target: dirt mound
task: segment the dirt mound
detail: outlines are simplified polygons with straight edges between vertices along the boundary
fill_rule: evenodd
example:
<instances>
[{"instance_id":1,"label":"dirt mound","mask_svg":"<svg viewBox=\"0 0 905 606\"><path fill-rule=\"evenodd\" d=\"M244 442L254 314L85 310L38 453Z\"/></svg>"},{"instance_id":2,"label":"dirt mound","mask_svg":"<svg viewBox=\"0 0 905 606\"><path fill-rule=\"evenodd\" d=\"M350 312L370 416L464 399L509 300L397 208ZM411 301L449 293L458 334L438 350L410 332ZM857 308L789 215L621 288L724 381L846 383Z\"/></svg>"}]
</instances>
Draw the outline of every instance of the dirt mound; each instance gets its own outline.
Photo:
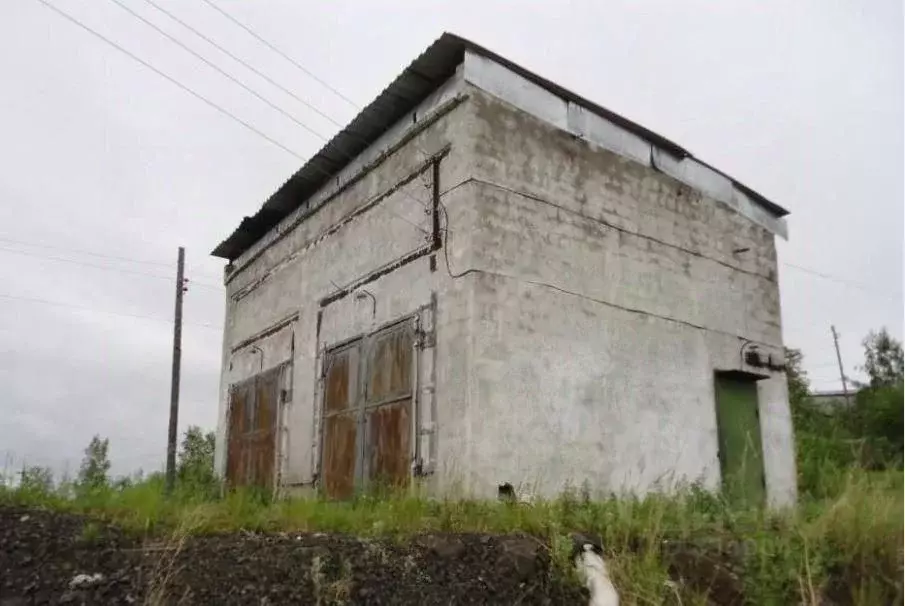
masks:
<instances>
[{"instance_id":1,"label":"dirt mound","mask_svg":"<svg viewBox=\"0 0 905 606\"><path fill-rule=\"evenodd\" d=\"M319 533L254 534L242 533L156 542L133 540L112 527L78 516L18 507L0 507L0 606L35 604L393 604L587 604L587 592L551 576L548 549L532 537L475 535L426 535L398 542Z\"/></svg>"}]
</instances>

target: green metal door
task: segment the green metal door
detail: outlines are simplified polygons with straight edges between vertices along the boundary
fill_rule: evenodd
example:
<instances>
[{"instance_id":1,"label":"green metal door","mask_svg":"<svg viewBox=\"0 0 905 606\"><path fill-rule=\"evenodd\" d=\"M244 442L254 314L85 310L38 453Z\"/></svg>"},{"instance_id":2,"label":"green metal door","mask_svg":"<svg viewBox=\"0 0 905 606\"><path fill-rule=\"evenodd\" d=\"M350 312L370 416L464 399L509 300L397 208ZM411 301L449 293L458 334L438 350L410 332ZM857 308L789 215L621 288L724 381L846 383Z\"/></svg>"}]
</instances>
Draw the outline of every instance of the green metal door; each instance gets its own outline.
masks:
<instances>
[{"instance_id":1,"label":"green metal door","mask_svg":"<svg viewBox=\"0 0 905 606\"><path fill-rule=\"evenodd\" d=\"M765 500L765 480L756 381L741 374L717 373L715 380L716 403L719 443L719 454L724 490L728 498L735 503L749 505L762 505Z\"/></svg>"}]
</instances>

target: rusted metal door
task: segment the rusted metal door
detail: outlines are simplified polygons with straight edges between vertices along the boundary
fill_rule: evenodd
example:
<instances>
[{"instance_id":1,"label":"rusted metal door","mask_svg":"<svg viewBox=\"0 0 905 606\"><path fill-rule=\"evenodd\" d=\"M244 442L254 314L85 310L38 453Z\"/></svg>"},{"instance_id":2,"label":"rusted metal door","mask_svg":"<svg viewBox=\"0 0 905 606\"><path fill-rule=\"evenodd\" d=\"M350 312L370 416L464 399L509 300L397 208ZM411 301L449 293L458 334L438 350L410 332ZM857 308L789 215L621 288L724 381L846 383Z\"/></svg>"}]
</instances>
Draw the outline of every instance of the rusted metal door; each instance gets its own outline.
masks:
<instances>
[{"instance_id":1,"label":"rusted metal door","mask_svg":"<svg viewBox=\"0 0 905 606\"><path fill-rule=\"evenodd\" d=\"M281 399L283 378L288 366L284 364L264 372L231 387L230 394L226 480L228 487L252 486L272 490L275 472L279 409Z\"/></svg>"},{"instance_id":2,"label":"rusted metal door","mask_svg":"<svg viewBox=\"0 0 905 606\"><path fill-rule=\"evenodd\" d=\"M254 378L234 385L230 387L228 412L226 481L229 489L244 484L247 453L246 453L244 437L246 432L248 412L254 404Z\"/></svg>"},{"instance_id":3,"label":"rusted metal door","mask_svg":"<svg viewBox=\"0 0 905 606\"><path fill-rule=\"evenodd\" d=\"M403 488L410 480L412 453L413 354L415 331L412 321L407 321L365 336L326 354L324 376L322 467L324 493L330 498L341 499L351 497L356 489Z\"/></svg>"},{"instance_id":4,"label":"rusted metal door","mask_svg":"<svg viewBox=\"0 0 905 606\"><path fill-rule=\"evenodd\" d=\"M339 350L329 353L325 360L323 431L323 483L326 496L336 499L344 499L352 496L356 485L358 449L358 427L360 423L358 377L360 342L356 342Z\"/></svg>"},{"instance_id":5,"label":"rusted metal door","mask_svg":"<svg viewBox=\"0 0 905 606\"><path fill-rule=\"evenodd\" d=\"M409 322L373 336L370 340L366 382L365 415L366 438L365 445L364 471L369 488L399 489L407 485L411 474L411 446L412 434L411 417L413 386L412 376L414 335Z\"/></svg>"}]
</instances>

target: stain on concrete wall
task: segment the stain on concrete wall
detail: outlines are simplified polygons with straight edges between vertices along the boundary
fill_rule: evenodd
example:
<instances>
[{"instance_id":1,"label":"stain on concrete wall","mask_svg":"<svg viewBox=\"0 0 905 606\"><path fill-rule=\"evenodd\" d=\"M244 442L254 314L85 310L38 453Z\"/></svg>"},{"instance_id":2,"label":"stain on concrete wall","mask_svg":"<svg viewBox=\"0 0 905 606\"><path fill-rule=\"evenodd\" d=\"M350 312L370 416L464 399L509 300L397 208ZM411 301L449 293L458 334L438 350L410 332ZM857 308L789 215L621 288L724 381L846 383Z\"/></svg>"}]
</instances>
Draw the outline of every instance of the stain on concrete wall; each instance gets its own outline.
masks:
<instances>
[{"instance_id":1,"label":"stain on concrete wall","mask_svg":"<svg viewBox=\"0 0 905 606\"><path fill-rule=\"evenodd\" d=\"M227 387L259 371L246 343L264 350L264 367L292 359L292 396L286 411L280 466L285 487L311 486L319 471L323 351L397 319L431 310L432 340L419 367L414 448L429 460L433 474L422 480L434 492L458 491L490 498L505 481L548 496L586 481L599 492L644 491L696 480L713 489L719 485L713 370L745 369L739 349L746 339L779 356L783 350L773 234L734 210L649 167L581 140L456 79L415 111L421 117L455 93L468 98L302 221L291 215L270 235L235 262L239 269L229 278L221 414L225 426ZM758 385L768 493L774 503L787 503L795 494L792 438L784 375L773 372ZM397 266L398 259L432 245L434 174L427 160L443 150L438 172L443 249ZM362 165L411 125L404 120L342 175ZM412 422L389 412L386 423ZM373 462L395 470L401 462ZM330 186L315 198L328 199Z\"/></svg>"},{"instance_id":2,"label":"stain on concrete wall","mask_svg":"<svg viewBox=\"0 0 905 606\"><path fill-rule=\"evenodd\" d=\"M462 131L458 107L449 111L348 188L315 211L280 238L270 235L235 261L236 270L228 280L227 320L224 341L224 368L221 385L220 438L224 433L228 386L257 373L259 357L247 352L252 343L264 351L265 367L293 357L292 398L286 409L284 438L280 445L283 484L289 487L311 486L319 467L318 443L321 427L319 379L324 349L385 323L412 314L438 300L432 323L437 346L430 348L430 393L421 399L433 432L425 431L425 448L437 454L439 443L447 446L433 467L451 470L465 445L451 426L456 414L465 409L469 339L469 321L470 280L452 280L445 270L431 272L427 255L387 273L364 286L370 295L363 300L351 294L321 307L322 299L396 262L401 256L431 245L433 174L429 159L441 151L439 186L450 189L464 180L471 159L457 151L457 135ZM448 252L449 258L462 259L468 246L469 216L455 190L445 195L444 224L461 235ZM413 112L424 120L461 87L456 78ZM377 142L372 157L401 136L414 122L410 119ZM254 336L294 315L295 319L283 330L258 340ZM222 440L218 440L217 465L222 471L225 460ZM437 474L444 481L428 480L438 486L452 477L449 473ZM248 347L236 349L237 344L251 341ZM283 223L289 225L296 219L290 215ZM435 406L437 400L446 403L441 410Z\"/></svg>"},{"instance_id":3,"label":"stain on concrete wall","mask_svg":"<svg viewBox=\"0 0 905 606\"><path fill-rule=\"evenodd\" d=\"M481 270L475 293L475 408L482 412L470 420L474 491L489 497L501 482L521 483L546 496L585 482L602 491L639 492L695 481L714 489L720 484L713 378L715 369L743 369L740 347L748 339L779 356L782 351L780 308L773 235L731 209L654 170L577 139L481 91L470 90L470 130L475 166L466 188L475 205L476 229L472 236L472 267ZM771 502L784 503L795 497L795 484L791 429L783 374L774 373L760 385L767 480Z\"/></svg>"}]
</instances>

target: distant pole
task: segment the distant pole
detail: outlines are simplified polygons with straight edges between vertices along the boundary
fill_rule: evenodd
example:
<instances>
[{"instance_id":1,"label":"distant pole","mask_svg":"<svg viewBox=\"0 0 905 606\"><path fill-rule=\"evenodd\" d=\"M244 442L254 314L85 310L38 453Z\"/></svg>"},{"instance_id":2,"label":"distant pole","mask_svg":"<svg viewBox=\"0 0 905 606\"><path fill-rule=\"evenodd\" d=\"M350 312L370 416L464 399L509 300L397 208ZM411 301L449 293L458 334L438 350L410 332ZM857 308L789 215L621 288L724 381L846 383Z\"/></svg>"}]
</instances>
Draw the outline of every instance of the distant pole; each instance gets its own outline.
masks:
<instances>
[{"instance_id":1,"label":"distant pole","mask_svg":"<svg viewBox=\"0 0 905 606\"><path fill-rule=\"evenodd\" d=\"M186 281L184 277L184 262L185 252L184 247L179 247L178 253L175 302L173 352L171 378L171 392L166 465L166 494L171 494L174 487L175 479L178 417L181 358L181 347L183 296L186 289Z\"/></svg>"},{"instance_id":2,"label":"distant pole","mask_svg":"<svg viewBox=\"0 0 905 606\"><path fill-rule=\"evenodd\" d=\"M835 348L840 374L844 396L846 403L846 405L850 407L850 399L840 351L839 347L838 336L835 326L831 326L831 331L833 336Z\"/></svg>"}]
</instances>

